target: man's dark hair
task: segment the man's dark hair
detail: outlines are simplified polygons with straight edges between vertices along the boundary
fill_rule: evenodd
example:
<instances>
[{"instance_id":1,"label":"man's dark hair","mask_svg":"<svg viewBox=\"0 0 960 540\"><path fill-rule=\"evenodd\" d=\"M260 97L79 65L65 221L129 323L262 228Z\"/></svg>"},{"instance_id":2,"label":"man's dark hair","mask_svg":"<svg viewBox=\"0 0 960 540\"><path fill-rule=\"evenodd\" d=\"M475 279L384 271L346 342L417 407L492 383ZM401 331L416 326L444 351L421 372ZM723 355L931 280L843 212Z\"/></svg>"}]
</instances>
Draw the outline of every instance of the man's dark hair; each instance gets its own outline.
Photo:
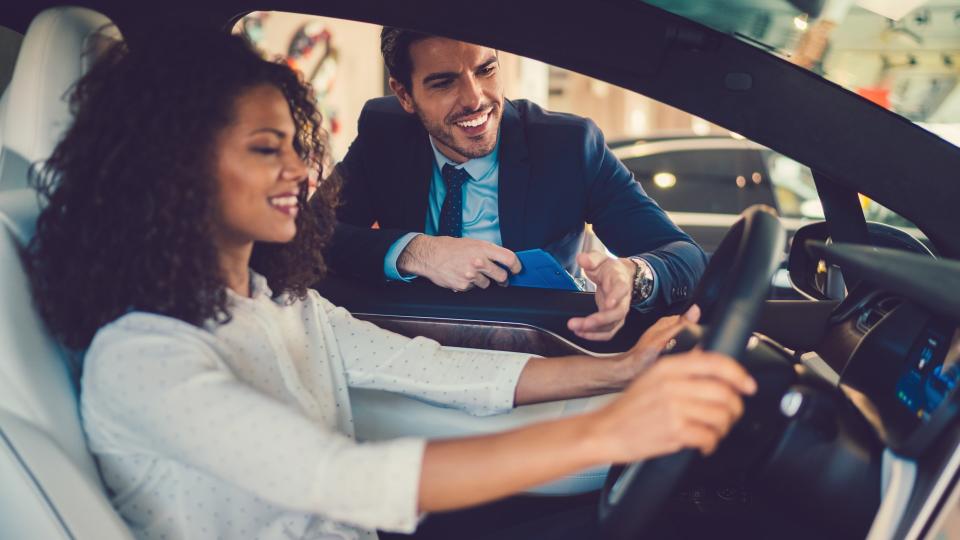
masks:
<instances>
[{"instance_id":1,"label":"man's dark hair","mask_svg":"<svg viewBox=\"0 0 960 540\"><path fill-rule=\"evenodd\" d=\"M385 65L390 75L404 86L408 92L412 92L412 72L413 68L412 61L409 51L411 45L419 41L433 37L432 35L405 29L384 26L381 33L381 50Z\"/></svg>"}]
</instances>

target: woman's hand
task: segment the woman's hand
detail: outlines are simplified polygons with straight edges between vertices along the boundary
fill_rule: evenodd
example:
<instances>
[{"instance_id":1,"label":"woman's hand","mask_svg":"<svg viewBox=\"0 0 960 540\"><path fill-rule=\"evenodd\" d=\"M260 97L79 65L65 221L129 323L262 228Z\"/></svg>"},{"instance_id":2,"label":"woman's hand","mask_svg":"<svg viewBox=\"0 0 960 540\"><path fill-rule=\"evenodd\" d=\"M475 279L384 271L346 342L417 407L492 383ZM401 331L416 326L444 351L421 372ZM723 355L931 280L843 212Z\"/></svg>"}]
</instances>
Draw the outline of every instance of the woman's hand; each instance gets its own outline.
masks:
<instances>
[{"instance_id":1,"label":"woman's hand","mask_svg":"<svg viewBox=\"0 0 960 540\"><path fill-rule=\"evenodd\" d=\"M713 452L719 442L743 413L742 395L754 394L757 385L739 363L727 356L717 353L695 350L671 356L656 363L637 378L620 397L605 407L593 413L596 439L604 445L602 452L613 462L620 463L642 460L675 452L683 448L695 448L706 454Z\"/></svg>"},{"instance_id":2,"label":"woman's hand","mask_svg":"<svg viewBox=\"0 0 960 540\"><path fill-rule=\"evenodd\" d=\"M626 378L624 382L625 386L652 365L670 341L683 329L697 323L701 313L699 307L695 305L689 308L683 315L678 315L663 317L647 329L632 348L619 360L623 368L619 371L625 374Z\"/></svg>"},{"instance_id":3,"label":"woman's hand","mask_svg":"<svg viewBox=\"0 0 960 540\"><path fill-rule=\"evenodd\" d=\"M693 305L682 315L676 315L663 317L646 330L632 349L632 351L655 351L658 355L669 341L681 330L686 327L697 323L700 317L701 312L698 306Z\"/></svg>"},{"instance_id":4,"label":"woman's hand","mask_svg":"<svg viewBox=\"0 0 960 540\"><path fill-rule=\"evenodd\" d=\"M586 468L602 464L632 462L674 452L685 447L696 448L705 453L710 453L744 411L741 395L755 392L755 383L736 361L724 355L695 350L663 359L645 371L615 400L600 409L585 414L536 423L514 430L468 438L431 441L425 450L419 495L419 511L445 511L494 500ZM582 379L584 374L566 371L570 379ZM584 367L597 359L582 358ZM557 374L563 371L547 369Z\"/></svg>"}]
</instances>

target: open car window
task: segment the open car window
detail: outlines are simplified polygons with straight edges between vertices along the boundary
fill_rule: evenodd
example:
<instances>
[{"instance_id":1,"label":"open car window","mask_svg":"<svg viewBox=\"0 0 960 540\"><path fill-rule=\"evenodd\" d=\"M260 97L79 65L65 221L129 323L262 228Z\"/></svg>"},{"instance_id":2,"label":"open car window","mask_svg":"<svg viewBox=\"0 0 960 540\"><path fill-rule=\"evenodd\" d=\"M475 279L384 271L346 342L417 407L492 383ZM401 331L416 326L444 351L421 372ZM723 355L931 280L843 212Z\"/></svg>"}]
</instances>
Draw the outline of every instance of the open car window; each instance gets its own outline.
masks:
<instances>
[{"instance_id":1,"label":"open car window","mask_svg":"<svg viewBox=\"0 0 960 540\"><path fill-rule=\"evenodd\" d=\"M615 155L631 170L639 183L708 253L740 212L755 203L771 206L796 226L823 219L823 211L809 168L785 156L702 119L636 93L584 75L510 53L499 52L505 94L508 99L528 99L552 111L572 113L592 119L600 127ZM356 134L356 121L366 100L391 93L379 49L380 26L331 18L280 12L253 12L237 21L233 31L244 34L269 58L281 58L304 74L314 87L330 138L331 163L342 159ZM860 197L866 219L902 228L920 239L924 236L912 223L867 197ZM595 236L586 243L587 249L604 249Z\"/></svg>"}]
</instances>

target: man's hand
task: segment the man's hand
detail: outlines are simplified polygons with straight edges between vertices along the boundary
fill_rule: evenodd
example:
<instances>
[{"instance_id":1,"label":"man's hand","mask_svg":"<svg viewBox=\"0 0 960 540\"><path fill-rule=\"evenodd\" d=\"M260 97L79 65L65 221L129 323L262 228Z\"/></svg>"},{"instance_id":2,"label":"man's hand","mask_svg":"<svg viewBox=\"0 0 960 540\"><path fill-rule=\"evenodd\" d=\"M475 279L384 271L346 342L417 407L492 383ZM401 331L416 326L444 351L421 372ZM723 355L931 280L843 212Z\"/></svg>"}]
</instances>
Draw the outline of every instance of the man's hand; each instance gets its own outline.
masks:
<instances>
[{"instance_id":1,"label":"man's hand","mask_svg":"<svg viewBox=\"0 0 960 540\"><path fill-rule=\"evenodd\" d=\"M465 291L475 287L486 288L493 282L505 287L510 274L502 267L507 267L512 274L518 273L523 268L514 252L489 242L475 239L440 236L419 235L409 242L397 261L397 268L403 274L413 274L427 278L436 285L456 291Z\"/></svg>"},{"instance_id":2,"label":"man's hand","mask_svg":"<svg viewBox=\"0 0 960 540\"><path fill-rule=\"evenodd\" d=\"M583 339L602 341L611 339L622 326L629 311L632 296L633 280L637 265L628 259L611 258L600 252L577 254L577 263L584 269L586 276L597 285L595 299L599 311L586 317L573 317L568 322L568 328Z\"/></svg>"}]
</instances>

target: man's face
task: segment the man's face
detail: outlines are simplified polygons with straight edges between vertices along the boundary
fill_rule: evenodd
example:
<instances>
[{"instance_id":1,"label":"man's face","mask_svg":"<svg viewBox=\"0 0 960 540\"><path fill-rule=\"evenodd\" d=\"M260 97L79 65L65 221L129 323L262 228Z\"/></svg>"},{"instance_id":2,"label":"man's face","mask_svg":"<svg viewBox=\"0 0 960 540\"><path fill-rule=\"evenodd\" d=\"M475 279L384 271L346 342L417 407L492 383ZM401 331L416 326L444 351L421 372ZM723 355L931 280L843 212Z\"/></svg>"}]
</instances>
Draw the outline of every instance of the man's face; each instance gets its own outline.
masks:
<instances>
[{"instance_id":1,"label":"man's face","mask_svg":"<svg viewBox=\"0 0 960 540\"><path fill-rule=\"evenodd\" d=\"M395 79L390 78L390 84L405 110L410 113L416 113L442 153L453 161L462 162L491 154L496 144L503 108L503 91L499 76L498 58L495 50L458 41L436 37L415 42L409 50L412 63L411 88L407 89Z\"/></svg>"}]
</instances>

